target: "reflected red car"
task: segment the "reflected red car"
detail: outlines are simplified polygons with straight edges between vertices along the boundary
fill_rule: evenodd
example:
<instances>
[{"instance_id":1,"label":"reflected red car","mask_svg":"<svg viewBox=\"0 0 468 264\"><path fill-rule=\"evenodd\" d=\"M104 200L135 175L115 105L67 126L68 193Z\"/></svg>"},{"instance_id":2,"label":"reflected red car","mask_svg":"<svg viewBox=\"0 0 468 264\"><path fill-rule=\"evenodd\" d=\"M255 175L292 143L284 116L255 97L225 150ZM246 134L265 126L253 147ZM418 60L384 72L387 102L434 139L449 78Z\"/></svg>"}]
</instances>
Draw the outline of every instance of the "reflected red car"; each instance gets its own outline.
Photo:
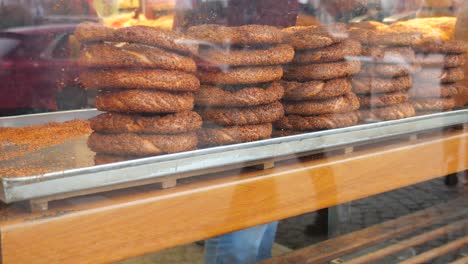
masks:
<instances>
[{"instance_id":1,"label":"reflected red car","mask_svg":"<svg viewBox=\"0 0 468 264\"><path fill-rule=\"evenodd\" d=\"M66 25L47 25L17 28L0 31L0 113L4 114L13 113L19 113L31 111L44 111L57 110L56 98L64 87L77 87L77 78L80 70L77 64L74 48L71 44L70 38L77 24Z\"/></svg>"}]
</instances>

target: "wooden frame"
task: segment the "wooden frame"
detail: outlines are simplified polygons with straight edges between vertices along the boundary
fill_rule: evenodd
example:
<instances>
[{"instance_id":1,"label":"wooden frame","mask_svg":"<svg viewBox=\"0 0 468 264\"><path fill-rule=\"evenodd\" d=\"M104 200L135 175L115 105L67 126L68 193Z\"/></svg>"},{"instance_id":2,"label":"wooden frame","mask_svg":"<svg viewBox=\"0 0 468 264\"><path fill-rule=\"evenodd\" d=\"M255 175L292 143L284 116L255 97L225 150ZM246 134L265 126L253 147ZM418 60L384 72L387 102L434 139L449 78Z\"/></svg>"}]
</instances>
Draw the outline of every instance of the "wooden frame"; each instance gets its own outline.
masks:
<instances>
[{"instance_id":1,"label":"wooden frame","mask_svg":"<svg viewBox=\"0 0 468 264\"><path fill-rule=\"evenodd\" d=\"M244 169L235 170L218 175L206 175L171 189L161 190L147 186L102 194L68 199L51 203L49 212L29 214L16 206L2 206L0 213L1 263L108 263L207 238L256 225L290 217L396 189L463 170L468 169L468 159L465 152L468 148L468 131L456 131L442 135L420 139L415 141L364 150L337 156L318 158L303 158L280 162L273 168L259 171Z\"/></svg>"}]
</instances>

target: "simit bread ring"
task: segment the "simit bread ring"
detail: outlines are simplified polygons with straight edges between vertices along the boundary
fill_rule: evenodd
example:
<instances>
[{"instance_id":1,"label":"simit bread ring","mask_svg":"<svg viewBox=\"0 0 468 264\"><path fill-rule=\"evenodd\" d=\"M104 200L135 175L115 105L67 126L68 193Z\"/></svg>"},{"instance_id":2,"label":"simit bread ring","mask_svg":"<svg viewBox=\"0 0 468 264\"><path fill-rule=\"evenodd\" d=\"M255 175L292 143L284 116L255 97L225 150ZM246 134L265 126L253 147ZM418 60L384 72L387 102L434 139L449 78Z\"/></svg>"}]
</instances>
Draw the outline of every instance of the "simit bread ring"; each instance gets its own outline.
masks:
<instances>
[{"instance_id":1,"label":"simit bread ring","mask_svg":"<svg viewBox=\"0 0 468 264\"><path fill-rule=\"evenodd\" d=\"M107 113L101 114L91 119L90 122L91 127L94 131L106 133L142 133L165 134L171 134L184 133L197 130L202 127L202 117L195 112L188 111L173 114L163 115L134 115L115 113Z\"/></svg>"},{"instance_id":2,"label":"simit bread ring","mask_svg":"<svg viewBox=\"0 0 468 264\"><path fill-rule=\"evenodd\" d=\"M98 94L95 103L98 110L116 112L141 113L170 113L188 111L192 110L194 105L194 95L191 93L171 93L148 90L116 90L114 91L105 91Z\"/></svg>"},{"instance_id":3,"label":"simit bread ring","mask_svg":"<svg viewBox=\"0 0 468 264\"><path fill-rule=\"evenodd\" d=\"M272 44L278 44L283 42L283 33L277 27L262 25L249 25L234 27L230 27L211 24L204 24L206 25L193 26L187 29L186 35L196 41L202 41L201 44L205 44L203 42L218 44L245 45Z\"/></svg>"},{"instance_id":4,"label":"simit bread ring","mask_svg":"<svg viewBox=\"0 0 468 264\"><path fill-rule=\"evenodd\" d=\"M351 82L346 78L339 78L326 81L309 81L305 82L285 81L281 82L285 89L284 100L296 101L311 100L323 99L340 96L351 92L352 88Z\"/></svg>"},{"instance_id":5,"label":"simit bread ring","mask_svg":"<svg viewBox=\"0 0 468 264\"><path fill-rule=\"evenodd\" d=\"M312 80L327 80L337 78L345 77L359 73L360 69L360 62L356 61L339 61L341 62L322 63L303 65L289 65L285 67L284 77L283 78L287 80L303 81Z\"/></svg>"},{"instance_id":6,"label":"simit bread ring","mask_svg":"<svg viewBox=\"0 0 468 264\"><path fill-rule=\"evenodd\" d=\"M200 70L198 75L201 83L205 84L224 85L250 84L261 83L276 81L280 80L283 74L282 66L264 66L262 67L241 67L228 69L226 72L220 71L208 71Z\"/></svg>"},{"instance_id":7,"label":"simit bread ring","mask_svg":"<svg viewBox=\"0 0 468 264\"><path fill-rule=\"evenodd\" d=\"M197 148L197 136L195 132L171 135L143 135L130 133L118 134L104 134L93 132L88 139L88 146L93 152L115 155L145 156L165 154L193 150Z\"/></svg>"},{"instance_id":8,"label":"simit bread ring","mask_svg":"<svg viewBox=\"0 0 468 264\"><path fill-rule=\"evenodd\" d=\"M389 64L375 63L367 64L367 63L362 65L362 69L359 75L364 76L369 76L382 77L391 78L405 76L412 74L416 72L420 71L420 67L418 65L404 64Z\"/></svg>"},{"instance_id":9,"label":"simit bread ring","mask_svg":"<svg viewBox=\"0 0 468 264\"><path fill-rule=\"evenodd\" d=\"M199 57L203 60L216 65L245 66L275 65L288 63L294 58L294 49L289 45L282 44L280 45L274 46L262 49L232 49L224 51L221 49L204 49L199 52Z\"/></svg>"},{"instance_id":10,"label":"simit bread ring","mask_svg":"<svg viewBox=\"0 0 468 264\"><path fill-rule=\"evenodd\" d=\"M452 98L416 98L412 100L412 103L416 111L440 110L442 111L449 110L453 109L455 106L455 100Z\"/></svg>"},{"instance_id":11,"label":"simit bread ring","mask_svg":"<svg viewBox=\"0 0 468 264\"><path fill-rule=\"evenodd\" d=\"M411 103L405 103L383 107L375 108L368 110L363 110L355 111L361 121L370 122L383 121L400 119L410 117L415 115L415 110Z\"/></svg>"},{"instance_id":12,"label":"simit bread ring","mask_svg":"<svg viewBox=\"0 0 468 264\"><path fill-rule=\"evenodd\" d=\"M353 112L349 113L339 114L330 114L314 116L308 116L290 115L286 116L274 123L274 127L280 129L302 131L312 131L338 128L350 126L357 124L358 120L357 115Z\"/></svg>"},{"instance_id":13,"label":"simit bread ring","mask_svg":"<svg viewBox=\"0 0 468 264\"><path fill-rule=\"evenodd\" d=\"M349 29L349 33L351 37L363 43L371 45L378 45L401 46L408 46L412 44L420 42L422 37L420 32L410 29L400 28L396 29L392 28L385 24L379 22L373 21L363 21L365 22L354 23L350 24Z\"/></svg>"},{"instance_id":14,"label":"simit bread ring","mask_svg":"<svg viewBox=\"0 0 468 264\"><path fill-rule=\"evenodd\" d=\"M130 27L126 27L120 28L115 31L114 37L114 41L119 42L137 43L160 47L167 49L176 51L181 52L187 54L198 54L198 45L191 41L185 36L179 32L148 26L132 26Z\"/></svg>"},{"instance_id":15,"label":"simit bread ring","mask_svg":"<svg viewBox=\"0 0 468 264\"><path fill-rule=\"evenodd\" d=\"M212 123L223 126L244 125L253 125L267 123L271 123L283 117L284 115L284 110L282 105L279 101L271 104L244 108L213 108L200 110L199 112L205 122Z\"/></svg>"},{"instance_id":16,"label":"simit bread ring","mask_svg":"<svg viewBox=\"0 0 468 264\"><path fill-rule=\"evenodd\" d=\"M193 59L154 47L136 44L118 44L102 43L102 44L87 45L81 54L78 62L81 66L88 67L102 67L106 68L127 67L146 67L159 68L169 70L174 70L190 72L196 72L196 65Z\"/></svg>"},{"instance_id":17,"label":"simit bread ring","mask_svg":"<svg viewBox=\"0 0 468 264\"><path fill-rule=\"evenodd\" d=\"M362 55L372 58L375 61L381 63L404 63L413 62L415 59L415 53L413 49L409 47L398 47L376 46L362 46Z\"/></svg>"},{"instance_id":18,"label":"simit bread ring","mask_svg":"<svg viewBox=\"0 0 468 264\"><path fill-rule=\"evenodd\" d=\"M379 78L365 77L353 78L352 81L353 91L358 94L381 93L401 91L405 91L411 88L413 83L411 77L407 76L403 76L401 77L385 79Z\"/></svg>"},{"instance_id":19,"label":"simit bread ring","mask_svg":"<svg viewBox=\"0 0 468 264\"><path fill-rule=\"evenodd\" d=\"M427 54L423 53L418 53L415 59L415 63L417 63L422 66L427 67L456 67L465 65L465 58L463 54L441 54L431 53Z\"/></svg>"},{"instance_id":20,"label":"simit bread ring","mask_svg":"<svg viewBox=\"0 0 468 264\"><path fill-rule=\"evenodd\" d=\"M460 40L452 40L448 41L436 42L434 41L421 43L414 46L414 47L417 51L435 53L440 53L459 54L468 52L468 43L465 42Z\"/></svg>"},{"instance_id":21,"label":"simit bread ring","mask_svg":"<svg viewBox=\"0 0 468 264\"><path fill-rule=\"evenodd\" d=\"M225 89L213 86L202 85L199 90L195 92L195 101L196 105L207 106L222 106L239 107L252 106L272 103L281 99L284 94L284 87L278 82L274 82L269 84L264 88L252 86L252 87Z\"/></svg>"},{"instance_id":22,"label":"simit bread ring","mask_svg":"<svg viewBox=\"0 0 468 264\"><path fill-rule=\"evenodd\" d=\"M310 50L298 51L294 56L293 63L300 64L304 64L326 62L330 62L339 61L349 56L356 56L361 54L361 44L357 41L349 39L344 40L344 41L322 48Z\"/></svg>"},{"instance_id":23,"label":"simit bread ring","mask_svg":"<svg viewBox=\"0 0 468 264\"><path fill-rule=\"evenodd\" d=\"M450 83L460 81L464 79L464 73L463 68L459 67L455 67L453 68L425 68L420 72L414 75L413 79L414 79L415 83Z\"/></svg>"},{"instance_id":24,"label":"simit bread ring","mask_svg":"<svg viewBox=\"0 0 468 264\"><path fill-rule=\"evenodd\" d=\"M296 135L301 134L307 133L306 131L290 130L273 130L272 136L275 137L283 137Z\"/></svg>"},{"instance_id":25,"label":"simit bread ring","mask_svg":"<svg viewBox=\"0 0 468 264\"><path fill-rule=\"evenodd\" d=\"M118 69L106 69L104 70L92 70L81 73L80 78L81 83L88 89L111 89L118 88L141 89L154 89L170 91L194 91L198 89L201 84L195 75L190 74L178 71L171 71L152 69L140 69L136 70Z\"/></svg>"},{"instance_id":26,"label":"simit bread ring","mask_svg":"<svg viewBox=\"0 0 468 264\"><path fill-rule=\"evenodd\" d=\"M285 40L286 43L292 45L295 49L299 50L314 49L326 47L339 42L348 37L346 25L341 23L337 23L325 26L321 25L305 26L298 26L286 28L282 30L286 35Z\"/></svg>"},{"instance_id":27,"label":"simit bread ring","mask_svg":"<svg viewBox=\"0 0 468 264\"><path fill-rule=\"evenodd\" d=\"M420 84L415 85L410 89L408 93L410 97L418 98L435 97L449 97L454 96L458 94L458 90L454 84L428 84L418 83Z\"/></svg>"},{"instance_id":28,"label":"simit bread ring","mask_svg":"<svg viewBox=\"0 0 468 264\"><path fill-rule=\"evenodd\" d=\"M398 104L408 101L408 95L407 93L399 92L393 92L395 93L375 94L360 96L358 96L359 101L360 105L361 108L376 107L391 105Z\"/></svg>"},{"instance_id":29,"label":"simit bread ring","mask_svg":"<svg viewBox=\"0 0 468 264\"><path fill-rule=\"evenodd\" d=\"M331 114L334 113L341 113L353 111L359 109L359 101L356 95L352 93L345 94L347 95L324 100L292 102L290 101L283 103L286 114L309 115Z\"/></svg>"},{"instance_id":30,"label":"simit bread ring","mask_svg":"<svg viewBox=\"0 0 468 264\"><path fill-rule=\"evenodd\" d=\"M104 25L99 23L89 22L85 22L78 25L75 30L74 35L79 42L85 43L89 42L106 41L113 41L114 39L115 30Z\"/></svg>"},{"instance_id":31,"label":"simit bread ring","mask_svg":"<svg viewBox=\"0 0 468 264\"><path fill-rule=\"evenodd\" d=\"M198 51L198 45L187 39L183 34L176 32L148 26L135 26L125 27L115 30L98 23L92 23L86 22L77 26L75 33L76 38L83 43L100 41L115 42L124 42L142 44L159 47L171 50L182 52L188 54L196 54Z\"/></svg>"},{"instance_id":32,"label":"simit bread ring","mask_svg":"<svg viewBox=\"0 0 468 264\"><path fill-rule=\"evenodd\" d=\"M224 145L236 143L247 142L255 141L270 138L272 133L272 126L271 122L266 124L240 126L205 128L200 129L197 133L198 134L199 146L203 146Z\"/></svg>"}]
</instances>

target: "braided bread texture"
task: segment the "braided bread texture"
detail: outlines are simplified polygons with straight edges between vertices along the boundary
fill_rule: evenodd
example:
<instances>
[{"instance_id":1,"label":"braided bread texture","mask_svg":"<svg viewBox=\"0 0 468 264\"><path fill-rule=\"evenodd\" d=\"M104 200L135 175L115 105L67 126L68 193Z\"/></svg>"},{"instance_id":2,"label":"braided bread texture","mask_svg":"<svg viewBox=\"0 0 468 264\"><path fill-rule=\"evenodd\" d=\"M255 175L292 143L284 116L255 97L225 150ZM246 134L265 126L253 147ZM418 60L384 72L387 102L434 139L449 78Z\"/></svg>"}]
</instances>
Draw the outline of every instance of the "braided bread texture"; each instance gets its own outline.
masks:
<instances>
[{"instance_id":1,"label":"braided bread texture","mask_svg":"<svg viewBox=\"0 0 468 264\"><path fill-rule=\"evenodd\" d=\"M272 133L272 126L271 122L266 124L238 126L205 128L200 129L197 133L198 134L199 146L205 146L224 145L236 143L247 142L255 141L270 138Z\"/></svg>"},{"instance_id":2,"label":"braided bread texture","mask_svg":"<svg viewBox=\"0 0 468 264\"><path fill-rule=\"evenodd\" d=\"M284 96L284 100L289 101L299 101L310 100L325 99L333 97L341 96L351 92L352 88L351 82L346 78L339 78L326 81L308 81L304 82L288 81L283 81L281 82L285 90Z\"/></svg>"},{"instance_id":3,"label":"braided bread texture","mask_svg":"<svg viewBox=\"0 0 468 264\"><path fill-rule=\"evenodd\" d=\"M208 24L203 25L193 26L188 28L186 33L188 37L202 44L205 42L226 45L232 44L237 45L248 45L271 44L278 44L283 42L284 34L277 27L262 25L249 25L234 27L229 27L220 25Z\"/></svg>"},{"instance_id":4,"label":"braided bread texture","mask_svg":"<svg viewBox=\"0 0 468 264\"><path fill-rule=\"evenodd\" d=\"M271 104L265 105L248 107L244 108L212 108L199 111L203 119L207 123L212 123L223 126L244 125L253 125L267 123L271 123L283 117L284 115L284 110L282 104L277 102Z\"/></svg>"},{"instance_id":5,"label":"braided bread texture","mask_svg":"<svg viewBox=\"0 0 468 264\"><path fill-rule=\"evenodd\" d=\"M198 75L200 82L204 84L221 85L230 85L249 84L264 83L268 82L279 81L283 74L283 70L281 66L264 66L260 67L245 67L231 68L226 71L210 71L200 70Z\"/></svg>"},{"instance_id":6,"label":"braided bread texture","mask_svg":"<svg viewBox=\"0 0 468 264\"><path fill-rule=\"evenodd\" d=\"M220 49L202 49L199 54L199 58L212 64L217 65L244 66L260 66L284 64L292 61L294 54L294 50L291 45L282 44L264 48L232 49L228 49L224 50Z\"/></svg>"},{"instance_id":7,"label":"braided bread texture","mask_svg":"<svg viewBox=\"0 0 468 264\"><path fill-rule=\"evenodd\" d=\"M276 129L292 130L299 131L312 131L321 130L332 129L356 125L358 121L358 116L353 112L342 114L330 114L314 116L309 116L289 115L282 118L273 124Z\"/></svg>"},{"instance_id":8,"label":"braided bread texture","mask_svg":"<svg viewBox=\"0 0 468 264\"><path fill-rule=\"evenodd\" d=\"M99 41L114 42L123 42L141 44L159 47L187 54L194 54L198 53L198 45L191 41L184 35L175 31L166 30L159 28L147 26L133 26L120 28L116 30L107 27L99 23L94 23L86 22L78 25L75 31L75 35L79 42L86 43Z\"/></svg>"},{"instance_id":9,"label":"braided bread texture","mask_svg":"<svg viewBox=\"0 0 468 264\"><path fill-rule=\"evenodd\" d=\"M339 61L341 62L318 63L314 64L300 65L289 65L285 67L284 78L285 80L296 81L321 80L326 80L345 77L353 75L359 73L361 65L359 61Z\"/></svg>"},{"instance_id":10,"label":"braided bread texture","mask_svg":"<svg viewBox=\"0 0 468 264\"><path fill-rule=\"evenodd\" d=\"M341 23L336 23L328 25L324 26L322 25L304 26L298 26L286 28L282 30L285 34L285 42L293 46L297 50L301 50L314 49L326 47L331 45L342 41L347 38L347 28L345 24Z\"/></svg>"},{"instance_id":11,"label":"braided bread texture","mask_svg":"<svg viewBox=\"0 0 468 264\"><path fill-rule=\"evenodd\" d=\"M361 45L358 41L347 39L343 41L323 48L308 50L301 51L297 52L294 56L293 63L300 64L304 64L326 62L330 62L339 61L344 59L349 56L356 56L361 54Z\"/></svg>"},{"instance_id":12,"label":"braided bread texture","mask_svg":"<svg viewBox=\"0 0 468 264\"><path fill-rule=\"evenodd\" d=\"M379 94L375 94L368 96L366 95L362 96L358 96L359 101L360 105L361 108L376 107L391 105L398 104L408 101L408 97L409 97L407 93L399 92L395 92L393 93Z\"/></svg>"},{"instance_id":13,"label":"braided bread texture","mask_svg":"<svg viewBox=\"0 0 468 264\"><path fill-rule=\"evenodd\" d=\"M352 93L349 93L343 96L332 98L324 100L311 101L285 102L283 103L286 114L306 115L315 115L326 114L341 113L353 111L359 109L359 101L356 95Z\"/></svg>"},{"instance_id":14,"label":"braided bread texture","mask_svg":"<svg viewBox=\"0 0 468 264\"><path fill-rule=\"evenodd\" d=\"M455 106L455 100L452 98L417 98L412 100L412 103L416 111L438 110L443 111L450 110L454 108Z\"/></svg>"},{"instance_id":15,"label":"braided bread texture","mask_svg":"<svg viewBox=\"0 0 468 264\"><path fill-rule=\"evenodd\" d=\"M362 110L356 111L356 113L361 121L366 122L373 122L393 120L405 118L410 117L415 115L415 110L411 103L407 102L401 104L393 105L366 110Z\"/></svg>"},{"instance_id":16,"label":"braided bread texture","mask_svg":"<svg viewBox=\"0 0 468 264\"><path fill-rule=\"evenodd\" d=\"M115 155L145 156L165 154L193 150L197 148L197 136L195 132L171 135L143 135L130 133L116 134L103 134L94 132L88 139L88 146L93 152Z\"/></svg>"},{"instance_id":17,"label":"braided bread texture","mask_svg":"<svg viewBox=\"0 0 468 264\"><path fill-rule=\"evenodd\" d=\"M153 89L171 91L194 91L198 89L200 85L198 78L195 75L178 71L172 71L152 69L140 69L136 70L120 69L107 69L103 70L92 70L81 73L80 78L81 83L88 89L117 89L121 88L134 89Z\"/></svg>"},{"instance_id":18,"label":"braided bread texture","mask_svg":"<svg viewBox=\"0 0 468 264\"><path fill-rule=\"evenodd\" d=\"M152 115L148 116L142 115L134 115L115 113L104 113L90 119L91 128L95 131L105 133L142 133L165 134L174 134L190 132L201 128L202 124L202 119L200 115L195 112L189 111L165 115Z\"/></svg>"},{"instance_id":19,"label":"braided bread texture","mask_svg":"<svg viewBox=\"0 0 468 264\"><path fill-rule=\"evenodd\" d=\"M134 68L138 67L155 68L170 70L182 71L194 73L196 72L196 64L194 60L188 57L180 55L160 49L160 48L137 44L104 43L100 44L86 45L82 53L81 53L78 61L81 66L88 67L99 67L110 68L127 67Z\"/></svg>"},{"instance_id":20,"label":"braided bread texture","mask_svg":"<svg viewBox=\"0 0 468 264\"><path fill-rule=\"evenodd\" d=\"M194 106L194 97L193 93L172 93L148 90L138 90L125 90L105 91L98 94L95 103L98 110L105 111L131 113L170 113L188 111L192 110Z\"/></svg>"},{"instance_id":21,"label":"braided bread texture","mask_svg":"<svg viewBox=\"0 0 468 264\"><path fill-rule=\"evenodd\" d=\"M361 77L356 77L352 79L353 91L357 94L367 94L382 93L402 91L406 91L410 89L413 84L412 78L408 76L403 76L396 78L383 78Z\"/></svg>"},{"instance_id":22,"label":"braided bread texture","mask_svg":"<svg viewBox=\"0 0 468 264\"><path fill-rule=\"evenodd\" d=\"M252 106L272 103L281 99L284 94L284 87L278 82L274 82L267 84L264 88L253 86L246 86L238 88L226 89L214 86L206 85L202 85L199 90L195 92L195 101L196 105L205 106L243 107L248 106Z\"/></svg>"}]
</instances>

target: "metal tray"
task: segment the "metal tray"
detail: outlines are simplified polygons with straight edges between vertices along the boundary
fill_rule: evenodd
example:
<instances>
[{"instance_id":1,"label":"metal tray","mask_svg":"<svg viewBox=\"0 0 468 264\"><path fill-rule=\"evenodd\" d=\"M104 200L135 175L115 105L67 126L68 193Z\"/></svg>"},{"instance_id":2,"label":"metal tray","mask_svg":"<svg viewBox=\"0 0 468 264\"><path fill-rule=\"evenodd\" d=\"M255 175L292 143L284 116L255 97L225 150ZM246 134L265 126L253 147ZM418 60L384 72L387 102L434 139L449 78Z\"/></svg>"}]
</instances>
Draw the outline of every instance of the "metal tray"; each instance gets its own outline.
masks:
<instances>
[{"instance_id":1,"label":"metal tray","mask_svg":"<svg viewBox=\"0 0 468 264\"><path fill-rule=\"evenodd\" d=\"M71 168L41 175L32 175L10 178L6 175L0 175L0 200L6 203L26 200L30 200L105 187L116 188L124 184L140 182L156 178L189 173L215 168L221 168L238 164L252 164L252 162L272 159L338 147L350 144L362 143L386 138L459 124L468 123L468 110L460 110L450 112L440 113L398 120L375 123L344 128L271 139L247 143L216 147L180 153L140 159L97 166L93 166L92 153L86 147L85 138L79 139L49 148L38 156L48 160L60 159L69 161ZM87 119L101 113L96 110L92 109L12 117L0 118L0 127L39 124L55 121L65 121L75 119ZM23 164L29 162L22 157Z\"/></svg>"}]
</instances>

